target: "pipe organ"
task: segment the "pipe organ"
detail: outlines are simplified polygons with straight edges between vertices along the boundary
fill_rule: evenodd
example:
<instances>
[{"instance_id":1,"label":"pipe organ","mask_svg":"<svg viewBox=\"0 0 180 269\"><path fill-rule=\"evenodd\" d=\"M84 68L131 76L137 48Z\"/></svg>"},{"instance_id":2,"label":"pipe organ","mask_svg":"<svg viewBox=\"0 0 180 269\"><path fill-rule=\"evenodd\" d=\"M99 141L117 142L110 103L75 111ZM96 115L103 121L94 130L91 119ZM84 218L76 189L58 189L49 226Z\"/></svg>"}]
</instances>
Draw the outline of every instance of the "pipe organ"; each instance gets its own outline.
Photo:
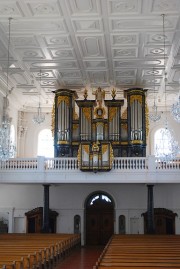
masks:
<instances>
[{"instance_id":1,"label":"pipe organ","mask_svg":"<svg viewBox=\"0 0 180 269\"><path fill-rule=\"evenodd\" d=\"M73 118L73 114L75 103L75 101L74 101L77 97L76 91L72 91L67 89L62 89L64 90L59 90L55 91L55 98L52 116L52 130L54 138L54 155L55 157L66 156L72 156L72 140L73 142L72 136Z\"/></svg>"},{"instance_id":2,"label":"pipe organ","mask_svg":"<svg viewBox=\"0 0 180 269\"><path fill-rule=\"evenodd\" d=\"M148 124L146 114L146 102L145 98L146 94L146 90L139 88L133 88L124 91L124 96L127 100L127 104L124 108L124 99L119 100L115 98L116 96L114 89L111 94L112 98L111 100L106 100L105 92L99 87L95 100L87 100L88 95L86 89L84 95L84 100L79 100L76 91L62 89L55 91L55 98L52 116L52 128L54 139L54 153L55 157L78 157L79 166L82 171L107 171L111 170L113 162L113 157L144 157L146 154L146 142L147 128Z\"/></svg>"}]
</instances>

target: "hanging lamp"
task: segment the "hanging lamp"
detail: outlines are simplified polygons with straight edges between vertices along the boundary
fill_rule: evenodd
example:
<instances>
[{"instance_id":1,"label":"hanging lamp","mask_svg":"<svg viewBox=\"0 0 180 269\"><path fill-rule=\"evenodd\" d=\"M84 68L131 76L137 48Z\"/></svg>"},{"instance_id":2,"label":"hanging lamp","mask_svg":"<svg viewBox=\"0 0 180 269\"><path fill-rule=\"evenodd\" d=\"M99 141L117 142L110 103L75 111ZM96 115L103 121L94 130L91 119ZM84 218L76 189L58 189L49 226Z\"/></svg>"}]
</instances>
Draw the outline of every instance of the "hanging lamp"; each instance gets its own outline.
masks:
<instances>
[{"instance_id":1,"label":"hanging lamp","mask_svg":"<svg viewBox=\"0 0 180 269\"><path fill-rule=\"evenodd\" d=\"M39 125L45 121L45 116L42 112L40 101L41 89L41 80L42 74L40 69L39 77L40 75L40 89L38 95L39 93L39 101L38 105L37 112L33 117L32 121L36 124L40 124Z\"/></svg>"}]
</instances>

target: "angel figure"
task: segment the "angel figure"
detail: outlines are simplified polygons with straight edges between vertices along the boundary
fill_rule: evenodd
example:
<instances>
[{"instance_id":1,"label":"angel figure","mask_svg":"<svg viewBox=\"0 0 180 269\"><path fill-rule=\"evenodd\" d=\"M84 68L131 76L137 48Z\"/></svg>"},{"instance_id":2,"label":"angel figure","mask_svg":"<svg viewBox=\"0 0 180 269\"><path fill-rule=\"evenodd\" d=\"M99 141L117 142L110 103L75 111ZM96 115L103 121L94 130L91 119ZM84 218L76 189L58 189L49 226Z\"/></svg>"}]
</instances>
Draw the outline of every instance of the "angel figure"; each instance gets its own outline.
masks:
<instances>
[{"instance_id":1,"label":"angel figure","mask_svg":"<svg viewBox=\"0 0 180 269\"><path fill-rule=\"evenodd\" d=\"M102 106L102 103L105 97L105 91L103 90L99 87L98 88L93 94L95 95L96 100L100 107Z\"/></svg>"}]
</instances>

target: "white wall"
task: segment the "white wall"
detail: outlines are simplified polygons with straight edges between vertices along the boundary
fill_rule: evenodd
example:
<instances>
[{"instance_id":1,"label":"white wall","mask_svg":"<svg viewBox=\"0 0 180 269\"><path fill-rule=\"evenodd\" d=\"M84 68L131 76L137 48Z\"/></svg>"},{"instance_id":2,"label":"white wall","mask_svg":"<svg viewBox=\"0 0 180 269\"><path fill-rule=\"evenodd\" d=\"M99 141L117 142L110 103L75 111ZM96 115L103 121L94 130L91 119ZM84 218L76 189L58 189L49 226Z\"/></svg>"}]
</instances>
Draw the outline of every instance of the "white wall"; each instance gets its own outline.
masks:
<instances>
[{"instance_id":1,"label":"white wall","mask_svg":"<svg viewBox=\"0 0 180 269\"><path fill-rule=\"evenodd\" d=\"M114 199L115 207L115 221L114 225L115 229L115 233L118 233L118 221L119 215L125 215L126 219L126 233L131 233L131 225L133 221L137 221L137 232L141 234L144 232L144 228L143 217L140 215L145 212L147 207L147 186L144 184L62 184L50 186L50 208L57 211L59 215L57 219L57 232L68 233L73 233L73 220L75 215L81 215L81 226L82 242L84 242L84 214L85 210L84 210L86 198L92 193L98 191L102 191L107 193ZM3 212L10 212L9 223L12 223L12 232L26 232L26 223L24 213L32 209L43 205L43 196L44 188L40 185L11 185L1 184L0 193L0 214ZM174 211L178 216L176 219L176 233L180 235L180 185L176 184L158 184L154 186L154 208L163 207Z\"/></svg>"}]
</instances>

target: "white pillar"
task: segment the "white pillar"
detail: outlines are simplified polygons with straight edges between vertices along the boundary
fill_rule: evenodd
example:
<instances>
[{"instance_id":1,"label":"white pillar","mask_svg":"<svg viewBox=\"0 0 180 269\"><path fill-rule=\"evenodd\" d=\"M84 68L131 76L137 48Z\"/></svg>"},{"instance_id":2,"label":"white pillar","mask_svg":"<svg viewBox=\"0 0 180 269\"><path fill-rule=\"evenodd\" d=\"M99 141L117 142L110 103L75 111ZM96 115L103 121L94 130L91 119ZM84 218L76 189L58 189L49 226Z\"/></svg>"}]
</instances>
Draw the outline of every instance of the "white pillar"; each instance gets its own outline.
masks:
<instances>
[{"instance_id":1,"label":"white pillar","mask_svg":"<svg viewBox=\"0 0 180 269\"><path fill-rule=\"evenodd\" d=\"M37 169L42 172L44 171L45 167L45 157L43 156L37 156Z\"/></svg>"},{"instance_id":2,"label":"white pillar","mask_svg":"<svg viewBox=\"0 0 180 269\"><path fill-rule=\"evenodd\" d=\"M156 159L154 155L150 155L149 157L148 155L148 168L149 172L155 172L156 170L156 161L155 163Z\"/></svg>"}]
</instances>

